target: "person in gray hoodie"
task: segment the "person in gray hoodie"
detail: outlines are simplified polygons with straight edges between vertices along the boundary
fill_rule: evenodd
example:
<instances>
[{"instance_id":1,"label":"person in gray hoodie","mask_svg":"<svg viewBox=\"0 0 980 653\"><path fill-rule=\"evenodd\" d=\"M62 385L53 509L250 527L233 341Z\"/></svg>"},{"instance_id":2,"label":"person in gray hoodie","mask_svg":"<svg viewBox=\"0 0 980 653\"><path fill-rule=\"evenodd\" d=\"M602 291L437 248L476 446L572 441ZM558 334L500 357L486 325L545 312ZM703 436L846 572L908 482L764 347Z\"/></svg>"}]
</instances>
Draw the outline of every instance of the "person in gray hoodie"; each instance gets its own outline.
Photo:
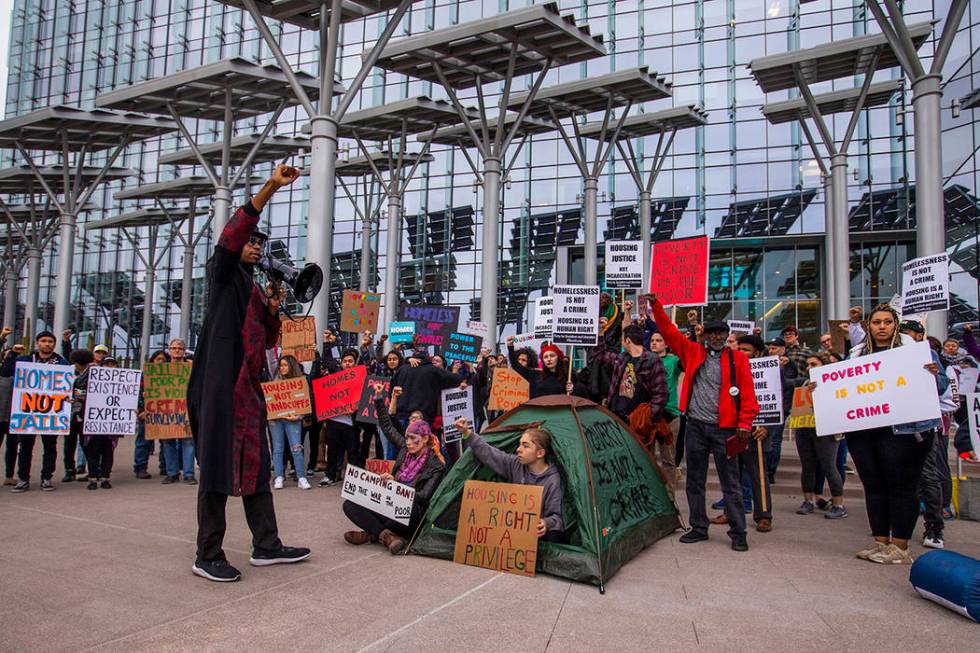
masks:
<instances>
[{"instance_id":1,"label":"person in gray hoodie","mask_svg":"<svg viewBox=\"0 0 980 653\"><path fill-rule=\"evenodd\" d=\"M521 435L516 455L503 452L484 441L479 435L471 430L465 418L461 418L454 423L478 460L507 481L512 483L543 486L543 493L541 515L536 531L538 538L550 542L567 543L562 516L562 502L563 492L560 475L556 466L546 460L551 451L551 434L543 428L526 429Z\"/></svg>"}]
</instances>

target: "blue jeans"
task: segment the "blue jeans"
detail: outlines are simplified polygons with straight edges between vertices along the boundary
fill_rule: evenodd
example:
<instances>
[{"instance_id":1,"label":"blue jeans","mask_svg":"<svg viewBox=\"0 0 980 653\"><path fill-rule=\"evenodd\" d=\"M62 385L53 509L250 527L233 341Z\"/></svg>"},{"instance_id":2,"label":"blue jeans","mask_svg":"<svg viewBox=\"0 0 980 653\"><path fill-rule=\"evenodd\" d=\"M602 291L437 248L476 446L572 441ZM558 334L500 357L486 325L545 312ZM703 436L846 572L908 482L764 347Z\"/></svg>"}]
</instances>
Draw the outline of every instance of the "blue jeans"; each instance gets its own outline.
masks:
<instances>
[{"instance_id":1,"label":"blue jeans","mask_svg":"<svg viewBox=\"0 0 980 653\"><path fill-rule=\"evenodd\" d=\"M184 438L182 439L169 439L161 441L164 456L166 463L166 472L168 476L175 476L182 470L185 478L194 478L195 474L195 448L193 438ZM178 443L180 446L180 454L178 454Z\"/></svg>"},{"instance_id":2,"label":"blue jeans","mask_svg":"<svg viewBox=\"0 0 980 653\"><path fill-rule=\"evenodd\" d=\"M287 439L290 448L297 477L305 477L304 454L302 440L302 420L294 420L277 419L268 422L272 443L272 458L276 477L285 476L285 464L283 456Z\"/></svg>"},{"instance_id":3,"label":"blue jeans","mask_svg":"<svg viewBox=\"0 0 980 653\"><path fill-rule=\"evenodd\" d=\"M781 457L781 447L783 440L784 424L777 425L766 426L770 443L769 451L766 456L766 466L769 475L774 477L776 473Z\"/></svg>"},{"instance_id":4,"label":"blue jeans","mask_svg":"<svg viewBox=\"0 0 980 653\"><path fill-rule=\"evenodd\" d=\"M134 472L146 471L148 467L150 452L150 441L145 439L145 424L141 422L137 424L134 458Z\"/></svg>"}]
</instances>

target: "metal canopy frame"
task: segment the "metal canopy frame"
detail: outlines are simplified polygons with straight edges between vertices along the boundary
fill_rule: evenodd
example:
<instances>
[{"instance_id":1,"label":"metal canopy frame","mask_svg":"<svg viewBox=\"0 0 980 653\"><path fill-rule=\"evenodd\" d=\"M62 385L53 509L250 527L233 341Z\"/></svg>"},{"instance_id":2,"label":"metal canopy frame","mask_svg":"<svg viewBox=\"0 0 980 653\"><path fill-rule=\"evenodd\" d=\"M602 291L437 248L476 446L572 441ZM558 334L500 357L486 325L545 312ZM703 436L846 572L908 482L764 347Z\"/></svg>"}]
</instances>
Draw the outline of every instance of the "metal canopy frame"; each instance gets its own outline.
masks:
<instances>
[{"instance_id":1,"label":"metal canopy frame","mask_svg":"<svg viewBox=\"0 0 980 653\"><path fill-rule=\"evenodd\" d=\"M324 9L324 3L314 0L256 0L256 6L260 15L269 18L298 26L305 29L319 29L321 25L321 16L327 16L326 24L329 24L330 2ZM347 22L368 17L374 14L392 9L398 6L400 0L344 0L340 5L340 22ZM221 0L223 4L247 10L245 3L238 0Z\"/></svg>"},{"instance_id":2,"label":"metal canopy frame","mask_svg":"<svg viewBox=\"0 0 980 653\"><path fill-rule=\"evenodd\" d=\"M134 252L143 263L145 271L143 317L140 345L140 361L147 360L149 353L149 342L151 335L152 309L155 292L155 278L157 269L177 236L186 244L186 240L180 230L181 223L205 212L192 205L187 208L177 208L162 206L157 209L139 209L101 220L89 222L84 225L85 231L96 231L108 229L118 229L132 244ZM145 255L140 246L141 240L135 231L143 227L148 228L148 250ZM157 246L160 226L171 225L170 233L161 248Z\"/></svg>"},{"instance_id":3,"label":"metal canopy frame","mask_svg":"<svg viewBox=\"0 0 980 653\"><path fill-rule=\"evenodd\" d=\"M260 132L234 137L230 142L228 147L231 159L244 160L258 142L258 149L250 162L254 165L280 160L290 155L309 148L309 139L305 137L270 134L261 143L262 136ZM158 162L167 165L197 165L200 161L192 148L170 152L159 157ZM224 147L224 142L217 141L209 144L197 146L200 154L211 163L220 165Z\"/></svg>"},{"instance_id":4,"label":"metal canopy frame","mask_svg":"<svg viewBox=\"0 0 980 653\"><path fill-rule=\"evenodd\" d=\"M419 137L421 141L458 144L483 187L483 212L480 314L494 338L498 338L497 295L499 256L500 184L503 170L502 163L512 142L521 133L521 140L510 162L509 169L530 133L553 130L554 126L527 115L549 69L555 66L584 62L607 54L601 37L593 36L587 27L576 25L573 17L560 15L556 3L550 2L502 13L491 17L395 40L386 46L377 58L378 67L414 78L441 84L463 124L435 131L431 137ZM514 78L531 74L534 78L517 113L509 114ZM489 117L483 86L498 82L503 86L495 117ZM473 120L470 111L463 106L456 91L475 88L479 120ZM466 150L470 147L476 148L482 161L482 175ZM375 53L364 54L365 61Z\"/></svg>"},{"instance_id":5,"label":"metal canopy frame","mask_svg":"<svg viewBox=\"0 0 980 653\"><path fill-rule=\"evenodd\" d=\"M825 196L825 267L829 301L824 304L825 318L846 317L850 303L849 246L847 181L847 153L863 110L868 104L874 73L898 65L901 56L883 34L872 34L836 41L823 45L754 59L747 65L760 88L766 93L796 88L800 90L802 102L820 137L830 163L829 168L819 151L806 117L799 115L799 123L824 176ZM810 88L813 84L851 77L862 74L864 78L853 97L853 89L822 96L818 102ZM824 110L850 114L843 139L838 143L824 116ZM920 46L932 32L932 22L923 22L913 26L913 37ZM774 118L781 118L779 111L787 107L785 101L770 107ZM881 95L869 99L881 100Z\"/></svg>"},{"instance_id":6,"label":"metal canopy frame","mask_svg":"<svg viewBox=\"0 0 980 653\"><path fill-rule=\"evenodd\" d=\"M75 231L80 207L86 205L94 192L109 176L115 162L130 143L174 131L178 126L171 121L154 117L103 110L88 111L60 106L52 106L0 121L0 147L17 150L60 216L59 251L55 298L54 331L59 334L68 328ZM60 161L60 193L56 192L48 177L43 174L29 150L56 153ZM105 161L101 166L86 166L95 152L108 152ZM87 168L97 171L92 177L84 174Z\"/></svg>"},{"instance_id":7,"label":"metal canopy frame","mask_svg":"<svg viewBox=\"0 0 980 653\"><path fill-rule=\"evenodd\" d=\"M569 154L573 159L583 179L584 229L584 283L595 286L598 282L597 246L598 242L598 185L599 177L620 137L622 128L628 118L630 109L637 104L671 97L670 84L644 66L541 89L531 103L528 114L533 117L547 116L558 130ZM593 158L589 159L579 123L585 121L588 114L602 112L597 141ZM511 106L523 106L527 93L521 93L511 99ZM569 121L573 130L574 142L563 123ZM621 108L621 116L616 120L614 111Z\"/></svg>"},{"instance_id":8,"label":"metal canopy frame","mask_svg":"<svg viewBox=\"0 0 980 653\"><path fill-rule=\"evenodd\" d=\"M635 114L626 118L619 127L617 139L612 139L609 131L603 122L588 123L579 129L579 137L614 143L622 158L638 191L639 218L644 264L644 283L648 283L652 242L652 198L653 188L671 149L677 131L707 125L707 111L697 105L684 105L655 112ZM632 140L654 135L658 137L656 149L650 161L649 172L645 169L643 159L637 155Z\"/></svg>"},{"instance_id":9,"label":"metal canopy frame","mask_svg":"<svg viewBox=\"0 0 980 653\"><path fill-rule=\"evenodd\" d=\"M274 127L284 109L299 102L293 91L294 84L302 88L309 98L318 98L319 86L316 79L305 73L288 75L275 66L255 64L241 58L230 58L105 93L95 98L98 106L168 115L172 118L213 186L214 229L220 231L229 220L231 209L231 190L243 175L249 174L255 157ZM232 148L234 122L270 113L271 117L233 173ZM186 119L210 120L222 122L221 158L205 156L199 144L186 125Z\"/></svg>"},{"instance_id":10,"label":"metal canopy frame","mask_svg":"<svg viewBox=\"0 0 980 653\"><path fill-rule=\"evenodd\" d=\"M28 269L28 278L23 335L29 338L36 325L39 302L40 273L42 253L57 233L57 212L53 217L49 198L39 205L35 194L29 194L27 204L9 205L0 199L0 210L8 227L4 245L4 325L13 327L16 319L17 287L20 272L26 262ZM16 239L18 246L14 251L13 244Z\"/></svg>"},{"instance_id":11,"label":"metal canopy frame","mask_svg":"<svg viewBox=\"0 0 980 653\"><path fill-rule=\"evenodd\" d=\"M917 24L908 25L896 0L884 0L885 9L879 0L866 0L866 4L894 52L903 71L911 82L912 96L911 102L914 115L914 154L919 222L916 229L917 256L926 256L946 252L946 237L944 219L944 201L941 128L942 72L966 9L969 0L952 0L929 67L918 55ZM927 332L942 339L946 336L948 323L947 311L934 311L927 314Z\"/></svg>"}]
</instances>

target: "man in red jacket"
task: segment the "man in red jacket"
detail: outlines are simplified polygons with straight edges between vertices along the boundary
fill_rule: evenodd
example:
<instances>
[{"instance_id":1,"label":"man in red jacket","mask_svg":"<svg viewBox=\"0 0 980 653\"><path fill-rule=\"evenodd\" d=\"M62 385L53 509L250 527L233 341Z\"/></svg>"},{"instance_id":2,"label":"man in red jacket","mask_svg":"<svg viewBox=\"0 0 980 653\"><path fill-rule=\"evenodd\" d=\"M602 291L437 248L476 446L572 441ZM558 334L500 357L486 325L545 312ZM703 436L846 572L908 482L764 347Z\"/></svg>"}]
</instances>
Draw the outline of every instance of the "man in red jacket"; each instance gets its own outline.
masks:
<instances>
[{"instance_id":1,"label":"man in red jacket","mask_svg":"<svg viewBox=\"0 0 980 653\"><path fill-rule=\"evenodd\" d=\"M749 361L743 353L725 346L729 331L728 325L720 321L704 324L703 343L692 342L678 330L654 295L646 295L658 329L671 349L681 360L685 374L679 398L679 408L687 414L685 453L688 460L686 490L689 507L691 530L680 538L681 543L693 543L707 540L709 523L705 503L708 457L713 455L726 503L726 510L733 550L745 552L748 548L737 460L727 458L725 441L736 435L744 444L750 440L753 421L759 411Z\"/></svg>"}]
</instances>

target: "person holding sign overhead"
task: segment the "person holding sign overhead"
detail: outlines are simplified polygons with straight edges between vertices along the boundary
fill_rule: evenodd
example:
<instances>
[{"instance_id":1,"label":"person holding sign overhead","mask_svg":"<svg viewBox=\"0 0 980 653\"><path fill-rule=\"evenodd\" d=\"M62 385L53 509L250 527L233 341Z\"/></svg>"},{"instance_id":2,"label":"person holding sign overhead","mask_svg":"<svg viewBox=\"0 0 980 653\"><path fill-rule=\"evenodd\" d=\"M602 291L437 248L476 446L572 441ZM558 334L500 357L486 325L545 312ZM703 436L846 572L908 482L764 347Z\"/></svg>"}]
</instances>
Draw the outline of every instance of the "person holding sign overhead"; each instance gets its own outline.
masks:
<instances>
[{"instance_id":1,"label":"person holding sign overhead","mask_svg":"<svg viewBox=\"0 0 980 653\"><path fill-rule=\"evenodd\" d=\"M192 572L209 580L226 583L239 580L240 572L229 564L221 547L226 529L225 510L228 496L241 496L252 537L251 565L256 566L298 562L311 556L309 549L285 547L279 538L269 480L271 464L266 424L265 403L260 383L268 349L277 345L281 327L279 316L280 295L264 292L252 277L268 237L257 230L260 213L276 191L300 178L300 170L281 164L253 198L237 210L222 231L207 267L207 290L209 299L190 377L187 396L188 413L200 465L197 554Z\"/></svg>"},{"instance_id":2,"label":"person holding sign overhead","mask_svg":"<svg viewBox=\"0 0 980 653\"><path fill-rule=\"evenodd\" d=\"M550 395L568 394L570 390L568 364L563 353L558 347L552 344L545 344L541 349L540 359L542 363L542 369L533 369L521 363L514 349L514 336L508 336L506 340L511 367L529 383L529 399Z\"/></svg>"}]
</instances>

